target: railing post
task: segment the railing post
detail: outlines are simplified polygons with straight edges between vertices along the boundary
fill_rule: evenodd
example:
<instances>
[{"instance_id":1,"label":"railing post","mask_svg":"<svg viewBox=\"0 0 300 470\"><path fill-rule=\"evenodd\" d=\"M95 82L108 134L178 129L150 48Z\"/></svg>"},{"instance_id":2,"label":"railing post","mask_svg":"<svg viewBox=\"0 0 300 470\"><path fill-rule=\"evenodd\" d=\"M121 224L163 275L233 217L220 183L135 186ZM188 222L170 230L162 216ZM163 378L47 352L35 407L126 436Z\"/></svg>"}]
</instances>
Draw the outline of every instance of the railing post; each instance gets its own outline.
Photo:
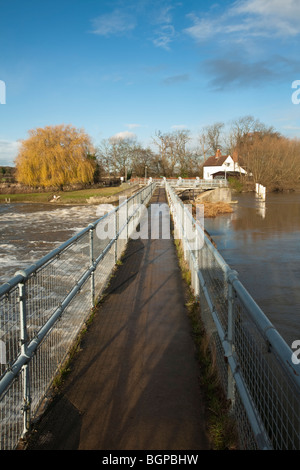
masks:
<instances>
[{"instance_id":1,"label":"railing post","mask_svg":"<svg viewBox=\"0 0 300 470\"><path fill-rule=\"evenodd\" d=\"M22 368L23 399L23 405L22 409L23 415L23 428L22 437L24 437L30 429L31 417L31 408L30 385L29 365L27 362ZM20 319L20 343L21 355L27 356L28 333L27 332L26 307L26 291L25 280L19 284L19 297Z\"/></svg>"},{"instance_id":2,"label":"railing post","mask_svg":"<svg viewBox=\"0 0 300 470\"><path fill-rule=\"evenodd\" d=\"M200 293L199 279L198 275L199 265L199 250L200 246L199 235L196 225L196 223L194 228L195 238L195 260L196 264L195 277L195 281L194 292L196 297L198 298Z\"/></svg>"},{"instance_id":3,"label":"railing post","mask_svg":"<svg viewBox=\"0 0 300 470\"><path fill-rule=\"evenodd\" d=\"M187 231L186 212L184 205L182 203L181 209L182 207L182 220L183 234L182 236L184 256L184 260L187 261L187 250L188 250L187 246L187 242L186 235Z\"/></svg>"},{"instance_id":4,"label":"railing post","mask_svg":"<svg viewBox=\"0 0 300 470\"><path fill-rule=\"evenodd\" d=\"M115 263L117 263L118 259L118 209L116 209L115 212Z\"/></svg>"},{"instance_id":5,"label":"railing post","mask_svg":"<svg viewBox=\"0 0 300 470\"><path fill-rule=\"evenodd\" d=\"M228 355L232 356L233 350L233 345L234 323L234 290L231 282L228 278L228 275L226 275L227 289L228 308L227 331L227 339L229 347ZM230 399L231 405L231 409L233 409L235 400L235 389L234 385L235 383L232 371L228 363L228 374L227 393L227 397L229 401Z\"/></svg>"},{"instance_id":6,"label":"railing post","mask_svg":"<svg viewBox=\"0 0 300 470\"><path fill-rule=\"evenodd\" d=\"M127 199L126 204L126 241L128 241L129 237L129 202Z\"/></svg>"},{"instance_id":7,"label":"railing post","mask_svg":"<svg viewBox=\"0 0 300 470\"><path fill-rule=\"evenodd\" d=\"M91 267L94 266L94 230L95 229L91 228L89 233L90 235L90 265ZM95 274L94 269L91 273L91 308L95 307L94 306L95 298Z\"/></svg>"}]
</instances>

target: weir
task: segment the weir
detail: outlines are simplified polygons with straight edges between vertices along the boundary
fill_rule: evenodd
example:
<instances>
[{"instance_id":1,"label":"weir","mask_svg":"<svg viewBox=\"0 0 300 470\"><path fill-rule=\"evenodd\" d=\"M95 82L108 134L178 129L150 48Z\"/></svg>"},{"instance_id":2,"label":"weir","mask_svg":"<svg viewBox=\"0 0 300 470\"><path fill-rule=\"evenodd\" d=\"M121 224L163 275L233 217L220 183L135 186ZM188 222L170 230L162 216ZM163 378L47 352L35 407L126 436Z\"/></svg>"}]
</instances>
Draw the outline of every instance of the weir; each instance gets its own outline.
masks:
<instances>
[{"instance_id":1,"label":"weir","mask_svg":"<svg viewBox=\"0 0 300 470\"><path fill-rule=\"evenodd\" d=\"M0 288L0 302L1 314L0 339L5 346L2 355L0 389L1 449L15 449L22 437L26 437L32 422L41 413L50 388L56 375L60 370L78 334L106 289L116 266L141 220L140 206L149 204L156 188L156 182L151 182L132 197L50 253L34 265L19 273ZM191 274L193 291L201 306L201 317L211 338L210 347L215 351L220 378L238 425L240 449L300 449L300 366L292 361L293 353L238 279L238 275L229 267L204 233L203 228L179 199L173 185L165 180L163 183L173 220L175 238L180 239ZM159 338L159 344L163 347L165 334L161 330L164 314L171 315L175 308L168 310L164 296L168 295L167 284L154 277L156 284L151 286L147 297L139 304L147 306L154 293L160 291L162 301L153 308L158 327L151 332ZM97 224L109 224L113 234L109 240L99 239L96 234ZM142 273L136 264L129 281L135 289L133 281ZM162 256L160 248L149 264L150 271ZM166 279L173 274L174 268L168 268L167 250L163 258L163 267L171 270ZM131 255L132 260L138 264L141 251L134 249ZM178 337L172 347L174 354L181 345ZM194 404L191 412L201 414L201 404L199 400L199 408ZM133 349L137 346L135 334L129 344ZM169 367L164 367L164 379L168 379ZM120 295L120 312L126 299ZM143 358L143 348L136 357ZM155 242L149 237L149 248ZM203 439L199 447L207 445ZM172 336L172 329L168 328L168 334ZM145 309L145 320L149 313ZM139 412L143 412L142 402ZM127 301L132 304L133 297ZM155 400L150 393L150 400Z\"/></svg>"}]
</instances>

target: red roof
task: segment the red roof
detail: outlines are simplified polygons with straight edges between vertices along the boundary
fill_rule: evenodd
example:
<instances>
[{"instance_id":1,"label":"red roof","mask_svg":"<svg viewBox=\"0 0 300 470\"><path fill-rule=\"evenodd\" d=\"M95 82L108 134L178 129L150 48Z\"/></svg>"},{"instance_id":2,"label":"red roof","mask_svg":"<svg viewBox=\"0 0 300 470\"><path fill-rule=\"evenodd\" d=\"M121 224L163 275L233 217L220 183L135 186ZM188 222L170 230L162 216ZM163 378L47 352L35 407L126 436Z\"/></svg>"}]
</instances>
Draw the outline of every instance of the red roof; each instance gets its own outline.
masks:
<instances>
[{"instance_id":1,"label":"red roof","mask_svg":"<svg viewBox=\"0 0 300 470\"><path fill-rule=\"evenodd\" d=\"M209 157L205 163L204 162L204 166L222 166L225 161L226 160L228 156L226 155L221 155L219 156L213 156Z\"/></svg>"}]
</instances>

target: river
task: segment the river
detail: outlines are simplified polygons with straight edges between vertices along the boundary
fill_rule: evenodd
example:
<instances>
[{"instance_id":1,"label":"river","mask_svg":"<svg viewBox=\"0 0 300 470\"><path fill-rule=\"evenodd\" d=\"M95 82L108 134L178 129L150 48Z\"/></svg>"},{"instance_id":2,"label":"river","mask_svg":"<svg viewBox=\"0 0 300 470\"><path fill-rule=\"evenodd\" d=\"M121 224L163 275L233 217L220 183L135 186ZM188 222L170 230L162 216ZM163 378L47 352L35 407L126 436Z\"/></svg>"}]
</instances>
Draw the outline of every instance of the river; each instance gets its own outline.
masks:
<instances>
[{"instance_id":1,"label":"river","mask_svg":"<svg viewBox=\"0 0 300 470\"><path fill-rule=\"evenodd\" d=\"M205 227L214 239L220 252L229 265L238 271L240 279L253 297L290 346L295 339L300 339L300 193L268 194L265 203L258 200L254 193L245 193L233 197L238 202L232 206L235 211L231 214L219 216L214 219L206 219ZM64 206L45 204L19 204L0 204L0 285L12 277L17 270L29 266L97 218L97 206Z\"/></svg>"},{"instance_id":2,"label":"river","mask_svg":"<svg viewBox=\"0 0 300 470\"><path fill-rule=\"evenodd\" d=\"M206 219L205 227L216 243L219 251L227 263L239 273L239 278L252 296L289 345L295 340L300 338L300 193L268 193L265 202L258 199L254 193L243 193L232 198L238 202L232 205L234 212L228 215L223 215L213 219Z\"/></svg>"},{"instance_id":3,"label":"river","mask_svg":"<svg viewBox=\"0 0 300 470\"><path fill-rule=\"evenodd\" d=\"M42 204L19 203L17 204L0 204L0 284L11 278L15 274L17 270L27 267L44 256L62 243L67 240L89 224L97 219L97 206L77 206Z\"/></svg>"}]
</instances>

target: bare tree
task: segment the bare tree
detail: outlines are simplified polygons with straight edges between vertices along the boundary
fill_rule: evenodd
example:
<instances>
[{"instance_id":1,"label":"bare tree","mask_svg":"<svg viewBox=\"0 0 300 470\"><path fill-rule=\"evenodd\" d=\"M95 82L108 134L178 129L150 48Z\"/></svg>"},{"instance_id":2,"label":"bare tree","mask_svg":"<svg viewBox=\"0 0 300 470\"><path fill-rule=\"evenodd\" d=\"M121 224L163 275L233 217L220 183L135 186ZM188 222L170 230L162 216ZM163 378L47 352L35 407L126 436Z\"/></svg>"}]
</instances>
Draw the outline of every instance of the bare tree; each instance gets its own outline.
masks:
<instances>
[{"instance_id":1,"label":"bare tree","mask_svg":"<svg viewBox=\"0 0 300 470\"><path fill-rule=\"evenodd\" d=\"M229 146L232 154L234 150L239 150L242 146L247 144L249 140L255 135L265 136L266 135L277 136L278 138L280 134L274 130L273 126L267 126L263 123L257 119L252 116L248 115L240 118L232 122L229 138L230 145Z\"/></svg>"},{"instance_id":2,"label":"bare tree","mask_svg":"<svg viewBox=\"0 0 300 470\"><path fill-rule=\"evenodd\" d=\"M157 169L159 169L163 177L164 176L171 176L172 172L172 168L170 164L169 158L171 153L172 144L172 140L169 134L164 134L160 132L162 131L157 131L152 139L154 144L158 147L158 158L156 159Z\"/></svg>"},{"instance_id":3,"label":"bare tree","mask_svg":"<svg viewBox=\"0 0 300 470\"><path fill-rule=\"evenodd\" d=\"M243 162L247 168L253 182L262 184L270 190L278 190L292 188L299 184L300 178L300 142L296 140L292 140L273 134L262 134L258 132L247 139L241 147L243 154Z\"/></svg>"},{"instance_id":4,"label":"bare tree","mask_svg":"<svg viewBox=\"0 0 300 470\"><path fill-rule=\"evenodd\" d=\"M106 170L106 172L115 176L123 176L126 182L127 178L128 172L131 171L133 154L134 154L134 150L137 144L135 138L121 138L117 136L102 141L101 145L98 148L98 158L102 165Z\"/></svg>"},{"instance_id":5,"label":"bare tree","mask_svg":"<svg viewBox=\"0 0 300 470\"><path fill-rule=\"evenodd\" d=\"M190 168L190 161L191 153L187 147L187 146L191 139L189 130L179 130L172 133L171 136L172 148L173 160L172 162L174 170L178 169L178 173L182 176L188 175Z\"/></svg>"},{"instance_id":6,"label":"bare tree","mask_svg":"<svg viewBox=\"0 0 300 470\"><path fill-rule=\"evenodd\" d=\"M222 149L223 145L223 133L224 123L220 122L217 122L213 124L206 126L203 130L199 137L199 141L203 151L203 155L205 156L209 153L214 154L216 153L218 149Z\"/></svg>"},{"instance_id":7,"label":"bare tree","mask_svg":"<svg viewBox=\"0 0 300 470\"><path fill-rule=\"evenodd\" d=\"M138 143L133 150L132 159L132 170L133 174L140 177L144 177L145 175L150 176L156 176L156 160L154 152L149 148L144 148Z\"/></svg>"}]
</instances>

